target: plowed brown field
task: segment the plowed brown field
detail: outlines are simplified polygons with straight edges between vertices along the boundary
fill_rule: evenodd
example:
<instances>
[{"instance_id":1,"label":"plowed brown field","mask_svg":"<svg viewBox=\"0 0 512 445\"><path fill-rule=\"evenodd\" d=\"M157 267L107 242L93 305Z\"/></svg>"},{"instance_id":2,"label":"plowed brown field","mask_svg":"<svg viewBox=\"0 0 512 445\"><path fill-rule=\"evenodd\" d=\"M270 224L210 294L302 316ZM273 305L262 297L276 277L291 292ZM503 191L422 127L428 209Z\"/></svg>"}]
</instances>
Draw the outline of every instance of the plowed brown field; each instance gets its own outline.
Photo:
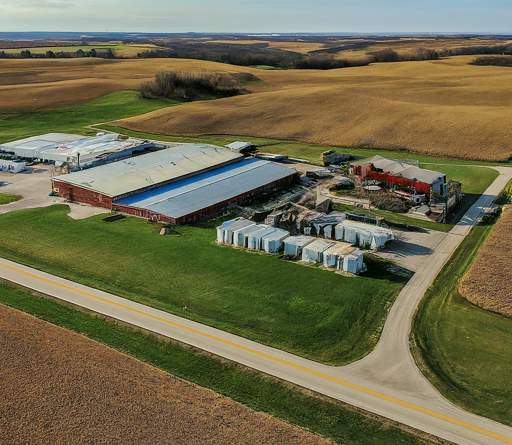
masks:
<instances>
[{"instance_id":1,"label":"plowed brown field","mask_svg":"<svg viewBox=\"0 0 512 445\"><path fill-rule=\"evenodd\" d=\"M117 444L265 444L327 444L331 442L262 413L258 413L213 392L177 378L75 333L59 328L0 304L0 444Z\"/></svg>"},{"instance_id":2,"label":"plowed brown field","mask_svg":"<svg viewBox=\"0 0 512 445\"><path fill-rule=\"evenodd\" d=\"M122 121L116 125L143 132L190 135L221 134L293 140L327 145L356 147L360 146L389 149L404 149L423 154L485 160L507 160L512 154L512 71L508 68L468 66L471 57L459 57L448 60L379 64L363 67L326 71L261 71L256 74L264 81L265 92L207 102L198 102L154 112Z\"/></svg>"},{"instance_id":3,"label":"plowed brown field","mask_svg":"<svg viewBox=\"0 0 512 445\"><path fill-rule=\"evenodd\" d=\"M512 318L512 206L507 206L492 231L478 255L472 267L461 283L459 290L461 295L473 303L487 310L507 316Z\"/></svg>"}]
</instances>

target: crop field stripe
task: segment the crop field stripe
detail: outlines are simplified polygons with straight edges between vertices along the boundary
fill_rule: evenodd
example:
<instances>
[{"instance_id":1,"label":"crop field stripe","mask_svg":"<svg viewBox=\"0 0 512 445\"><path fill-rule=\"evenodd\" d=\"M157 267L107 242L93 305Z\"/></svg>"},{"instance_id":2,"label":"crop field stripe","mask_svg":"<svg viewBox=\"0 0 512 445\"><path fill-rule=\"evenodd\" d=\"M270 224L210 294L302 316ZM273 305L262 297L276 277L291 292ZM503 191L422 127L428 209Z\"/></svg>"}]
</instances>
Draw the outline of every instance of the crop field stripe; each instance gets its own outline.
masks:
<instances>
[{"instance_id":1,"label":"crop field stripe","mask_svg":"<svg viewBox=\"0 0 512 445\"><path fill-rule=\"evenodd\" d=\"M60 283L36 275L11 266L0 264L1 267L58 287L116 306L165 323L176 327L244 351L278 363L339 384L396 404L431 416L498 440L512 444L512 439L505 437L456 419L436 412L369 389L322 373L272 356L221 338L179 324L121 304L88 293Z\"/></svg>"}]
</instances>

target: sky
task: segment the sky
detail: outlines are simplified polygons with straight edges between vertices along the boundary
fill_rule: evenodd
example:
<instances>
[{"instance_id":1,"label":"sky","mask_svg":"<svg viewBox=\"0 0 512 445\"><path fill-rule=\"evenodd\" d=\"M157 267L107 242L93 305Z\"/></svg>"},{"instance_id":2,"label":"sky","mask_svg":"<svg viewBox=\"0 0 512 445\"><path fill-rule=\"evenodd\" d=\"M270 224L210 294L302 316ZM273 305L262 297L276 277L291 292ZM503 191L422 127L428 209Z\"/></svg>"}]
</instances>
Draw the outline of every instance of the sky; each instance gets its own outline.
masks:
<instances>
[{"instance_id":1,"label":"sky","mask_svg":"<svg viewBox=\"0 0 512 445\"><path fill-rule=\"evenodd\" d=\"M338 32L349 33L417 33L421 32L486 33L512 34L512 0L294 0L35 0L0 0L0 31L6 32L50 31L81 32L141 32L170 33L193 32L250 33Z\"/></svg>"}]
</instances>

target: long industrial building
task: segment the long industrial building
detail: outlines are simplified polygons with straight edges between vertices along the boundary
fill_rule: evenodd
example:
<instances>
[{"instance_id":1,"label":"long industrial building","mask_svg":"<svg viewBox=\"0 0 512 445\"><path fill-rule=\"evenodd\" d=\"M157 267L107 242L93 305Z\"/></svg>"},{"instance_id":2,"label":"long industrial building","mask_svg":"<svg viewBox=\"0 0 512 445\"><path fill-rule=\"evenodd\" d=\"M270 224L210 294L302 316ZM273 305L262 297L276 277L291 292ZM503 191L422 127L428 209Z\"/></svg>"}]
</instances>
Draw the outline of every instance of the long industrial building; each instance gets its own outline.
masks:
<instances>
[{"instance_id":1,"label":"long industrial building","mask_svg":"<svg viewBox=\"0 0 512 445\"><path fill-rule=\"evenodd\" d=\"M278 189L293 181L297 173L292 169L267 161L252 159L246 159L238 153L214 146L195 144L183 144L171 148L52 178L54 192L64 198L153 220L180 224L194 222L221 211L231 205L244 203L264 193L268 193Z\"/></svg>"}]
</instances>

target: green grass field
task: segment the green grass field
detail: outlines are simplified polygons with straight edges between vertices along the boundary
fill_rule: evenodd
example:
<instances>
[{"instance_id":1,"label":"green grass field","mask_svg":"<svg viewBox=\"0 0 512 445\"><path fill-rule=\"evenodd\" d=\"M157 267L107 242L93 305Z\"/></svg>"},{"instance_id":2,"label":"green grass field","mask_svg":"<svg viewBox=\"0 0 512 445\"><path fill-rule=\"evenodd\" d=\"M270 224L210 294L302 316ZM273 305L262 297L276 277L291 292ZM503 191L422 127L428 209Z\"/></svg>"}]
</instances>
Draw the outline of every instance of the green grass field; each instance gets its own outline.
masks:
<instances>
[{"instance_id":1,"label":"green grass field","mask_svg":"<svg viewBox=\"0 0 512 445\"><path fill-rule=\"evenodd\" d=\"M8 142L22 138L52 132L61 132L88 135L95 135L97 130L84 128L89 125L138 115L162 108L178 104L178 102L167 100L150 100L140 99L136 91L122 91L110 94L99 99L83 104L35 112L26 111L4 114L0 114L0 143Z\"/></svg>"},{"instance_id":2,"label":"green grass field","mask_svg":"<svg viewBox=\"0 0 512 445\"><path fill-rule=\"evenodd\" d=\"M182 226L175 228L181 236L157 236L161 226L136 218L128 218L112 223L101 222L101 215L78 221L68 218L69 206L57 205L47 208L33 209L0 215L0 256L138 301L296 354L329 364L344 364L361 358L372 350L378 339L383 322L392 303L404 285L404 280L391 275L389 279L349 278L327 271L283 261L275 256L215 244L216 232L213 226Z\"/></svg>"},{"instance_id":3,"label":"green grass field","mask_svg":"<svg viewBox=\"0 0 512 445\"><path fill-rule=\"evenodd\" d=\"M6 194L0 193L0 205L3 205L18 201L22 199L22 196L18 195Z\"/></svg>"},{"instance_id":4,"label":"green grass field","mask_svg":"<svg viewBox=\"0 0 512 445\"><path fill-rule=\"evenodd\" d=\"M474 228L441 272L423 299L414 318L412 334L413 350L418 366L443 395L456 404L469 411L512 426L512 320L504 317L487 312L471 304L459 294L458 288L460 281L471 265L493 226L489 225L482 225Z\"/></svg>"},{"instance_id":5,"label":"green grass field","mask_svg":"<svg viewBox=\"0 0 512 445\"><path fill-rule=\"evenodd\" d=\"M347 444L417 445L434 443L400 429L388 420L380 421L373 416L331 399L317 397L311 392L304 392L289 385L226 361L221 362L195 349L159 340L154 336L126 329L115 324L69 308L48 300L33 296L23 291L0 284L0 302L36 316L49 322L77 332L135 357L172 374L213 390L256 410L265 412L340 443Z\"/></svg>"},{"instance_id":6,"label":"green grass field","mask_svg":"<svg viewBox=\"0 0 512 445\"><path fill-rule=\"evenodd\" d=\"M170 135L138 132L117 126L114 121L103 128L137 137L141 137L173 142L198 142L221 146L234 141L241 140L250 142L257 146L260 151L287 155L291 157L306 160L321 166L322 153L327 150L334 150L351 155L356 159L364 159L378 155L395 159L411 159L418 160L422 168L437 170L440 165L463 166L469 166L480 165L485 166L506 165L512 165L512 161L501 163L436 157L418 154L405 151L339 147L335 147L291 141L258 138L243 136L211 136L191 137L176 135Z\"/></svg>"}]
</instances>

